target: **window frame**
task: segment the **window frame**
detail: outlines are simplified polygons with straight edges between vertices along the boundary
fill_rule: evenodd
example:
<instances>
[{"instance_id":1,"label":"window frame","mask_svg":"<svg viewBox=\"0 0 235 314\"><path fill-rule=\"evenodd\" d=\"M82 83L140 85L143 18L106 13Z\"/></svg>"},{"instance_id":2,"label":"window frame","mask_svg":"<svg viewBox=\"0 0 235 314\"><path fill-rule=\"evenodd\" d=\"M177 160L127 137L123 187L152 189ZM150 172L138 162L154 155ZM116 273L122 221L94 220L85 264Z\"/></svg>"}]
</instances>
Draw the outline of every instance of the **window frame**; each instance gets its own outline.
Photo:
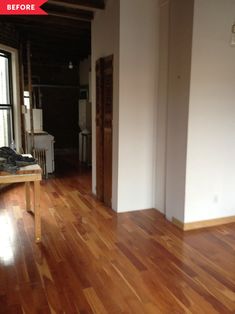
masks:
<instances>
[{"instance_id":1,"label":"window frame","mask_svg":"<svg viewBox=\"0 0 235 314\"><path fill-rule=\"evenodd\" d=\"M13 86L12 67L12 53L3 49L0 48L0 57L6 58L8 61L8 68L9 90L9 102L8 104L4 104L0 103L0 110L9 110L10 112L10 129L9 131L11 136L10 141L11 142L14 138L15 134L14 125L14 110L13 91Z\"/></svg>"}]
</instances>

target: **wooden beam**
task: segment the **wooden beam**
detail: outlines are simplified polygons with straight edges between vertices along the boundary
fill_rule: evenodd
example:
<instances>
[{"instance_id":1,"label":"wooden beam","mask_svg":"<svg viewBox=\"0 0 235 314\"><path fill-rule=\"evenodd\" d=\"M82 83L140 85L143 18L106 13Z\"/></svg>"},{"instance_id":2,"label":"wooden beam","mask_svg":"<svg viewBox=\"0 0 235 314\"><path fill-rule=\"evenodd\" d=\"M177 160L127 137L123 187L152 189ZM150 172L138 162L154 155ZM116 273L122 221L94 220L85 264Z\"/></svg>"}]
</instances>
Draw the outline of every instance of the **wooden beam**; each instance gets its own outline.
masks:
<instances>
[{"instance_id":1,"label":"wooden beam","mask_svg":"<svg viewBox=\"0 0 235 314\"><path fill-rule=\"evenodd\" d=\"M34 129L33 112L32 95L32 83L31 66L31 48L30 41L27 41L27 65L28 83L29 98L30 106L30 121L31 139L31 152L33 152L35 143L34 140Z\"/></svg>"},{"instance_id":2,"label":"wooden beam","mask_svg":"<svg viewBox=\"0 0 235 314\"><path fill-rule=\"evenodd\" d=\"M22 146L25 153L27 149L26 146L26 135L25 120L25 116L22 109L23 109L24 103L24 75L23 56L23 47L22 43L20 43L19 52L19 72L20 90L20 104L21 122L21 132L22 132L21 136L22 142Z\"/></svg>"},{"instance_id":3,"label":"wooden beam","mask_svg":"<svg viewBox=\"0 0 235 314\"><path fill-rule=\"evenodd\" d=\"M50 15L60 17L74 20L87 21L89 21L88 22L92 20L94 16L94 13L90 11L86 11L79 9L73 8L69 8L55 5L48 3L47 3L43 5L43 9Z\"/></svg>"},{"instance_id":4,"label":"wooden beam","mask_svg":"<svg viewBox=\"0 0 235 314\"><path fill-rule=\"evenodd\" d=\"M86 0L67 0L69 1L61 0L49 0L48 3L51 4L64 7L76 9L80 9L89 11L93 11L102 10L105 8L104 1L102 0L98 1Z\"/></svg>"},{"instance_id":5,"label":"wooden beam","mask_svg":"<svg viewBox=\"0 0 235 314\"><path fill-rule=\"evenodd\" d=\"M80 17L79 16L66 13L61 13L57 11L51 10L47 10L47 14L48 12L49 16L53 16L65 18L72 20L83 21L88 21L92 20L90 18L86 18Z\"/></svg>"}]
</instances>

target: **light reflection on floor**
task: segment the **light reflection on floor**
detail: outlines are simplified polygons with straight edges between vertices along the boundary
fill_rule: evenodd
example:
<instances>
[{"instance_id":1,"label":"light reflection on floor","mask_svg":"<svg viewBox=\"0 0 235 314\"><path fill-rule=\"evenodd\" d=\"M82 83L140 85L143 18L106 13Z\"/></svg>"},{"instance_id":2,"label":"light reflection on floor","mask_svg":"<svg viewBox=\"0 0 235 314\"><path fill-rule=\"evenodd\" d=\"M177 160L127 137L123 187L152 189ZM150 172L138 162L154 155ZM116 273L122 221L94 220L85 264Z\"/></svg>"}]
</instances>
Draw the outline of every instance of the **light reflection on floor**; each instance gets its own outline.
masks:
<instances>
[{"instance_id":1,"label":"light reflection on floor","mask_svg":"<svg viewBox=\"0 0 235 314\"><path fill-rule=\"evenodd\" d=\"M6 265L13 263L14 257L13 245L14 235L15 237L13 226L9 217L6 211L2 210L0 212L0 262L5 264Z\"/></svg>"}]
</instances>

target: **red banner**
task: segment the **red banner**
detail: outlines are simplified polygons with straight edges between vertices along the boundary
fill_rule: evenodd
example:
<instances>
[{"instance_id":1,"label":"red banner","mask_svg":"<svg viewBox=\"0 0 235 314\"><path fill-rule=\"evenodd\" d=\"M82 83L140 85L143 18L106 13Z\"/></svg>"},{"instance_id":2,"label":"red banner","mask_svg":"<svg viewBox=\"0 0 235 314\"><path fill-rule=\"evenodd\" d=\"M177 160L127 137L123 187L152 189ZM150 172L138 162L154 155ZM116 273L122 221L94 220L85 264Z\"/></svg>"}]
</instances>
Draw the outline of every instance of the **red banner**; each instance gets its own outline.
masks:
<instances>
[{"instance_id":1,"label":"red banner","mask_svg":"<svg viewBox=\"0 0 235 314\"><path fill-rule=\"evenodd\" d=\"M44 11L39 7L48 1L46 0L0 0L0 15L46 15L48 14Z\"/></svg>"}]
</instances>

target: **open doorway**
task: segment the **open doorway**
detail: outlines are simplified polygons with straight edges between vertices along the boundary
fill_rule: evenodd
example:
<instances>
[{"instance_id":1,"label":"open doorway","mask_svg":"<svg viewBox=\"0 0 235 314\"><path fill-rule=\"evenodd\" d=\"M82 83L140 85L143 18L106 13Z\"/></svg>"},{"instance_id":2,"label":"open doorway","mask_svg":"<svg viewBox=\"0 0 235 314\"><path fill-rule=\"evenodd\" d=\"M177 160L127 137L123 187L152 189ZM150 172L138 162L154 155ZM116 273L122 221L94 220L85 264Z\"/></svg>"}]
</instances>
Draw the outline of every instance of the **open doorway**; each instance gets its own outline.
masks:
<instances>
[{"instance_id":1,"label":"open doorway","mask_svg":"<svg viewBox=\"0 0 235 314\"><path fill-rule=\"evenodd\" d=\"M96 7L85 6L78 9L76 5L70 7L65 1L63 11L60 5L46 5L45 8L49 13L53 11L52 15L44 16L29 16L3 17L2 22L8 30L10 25L16 34L17 42L13 45L18 49L21 67L18 75L21 81L22 100L20 106L22 113L22 151L27 153L33 150L39 159L46 164L46 177L65 175L72 173L79 173L83 171L91 175L91 111L89 75L91 67L90 63L91 43L91 23ZM12 114L10 96L8 100L1 101L1 115L4 119L4 131L4 142L0 146L9 146L13 137L13 129L11 120ZM6 65L10 57L1 51L1 64L7 76ZM8 74L8 80L4 80L10 89L10 79ZM33 134L31 127L31 116L33 121ZM30 58L30 76L28 70L29 64ZM32 115L28 108L32 107ZM31 140L32 136L34 140L33 146ZM30 46L30 51L28 54L28 46ZM58 10L60 14L54 14Z\"/></svg>"}]
</instances>

